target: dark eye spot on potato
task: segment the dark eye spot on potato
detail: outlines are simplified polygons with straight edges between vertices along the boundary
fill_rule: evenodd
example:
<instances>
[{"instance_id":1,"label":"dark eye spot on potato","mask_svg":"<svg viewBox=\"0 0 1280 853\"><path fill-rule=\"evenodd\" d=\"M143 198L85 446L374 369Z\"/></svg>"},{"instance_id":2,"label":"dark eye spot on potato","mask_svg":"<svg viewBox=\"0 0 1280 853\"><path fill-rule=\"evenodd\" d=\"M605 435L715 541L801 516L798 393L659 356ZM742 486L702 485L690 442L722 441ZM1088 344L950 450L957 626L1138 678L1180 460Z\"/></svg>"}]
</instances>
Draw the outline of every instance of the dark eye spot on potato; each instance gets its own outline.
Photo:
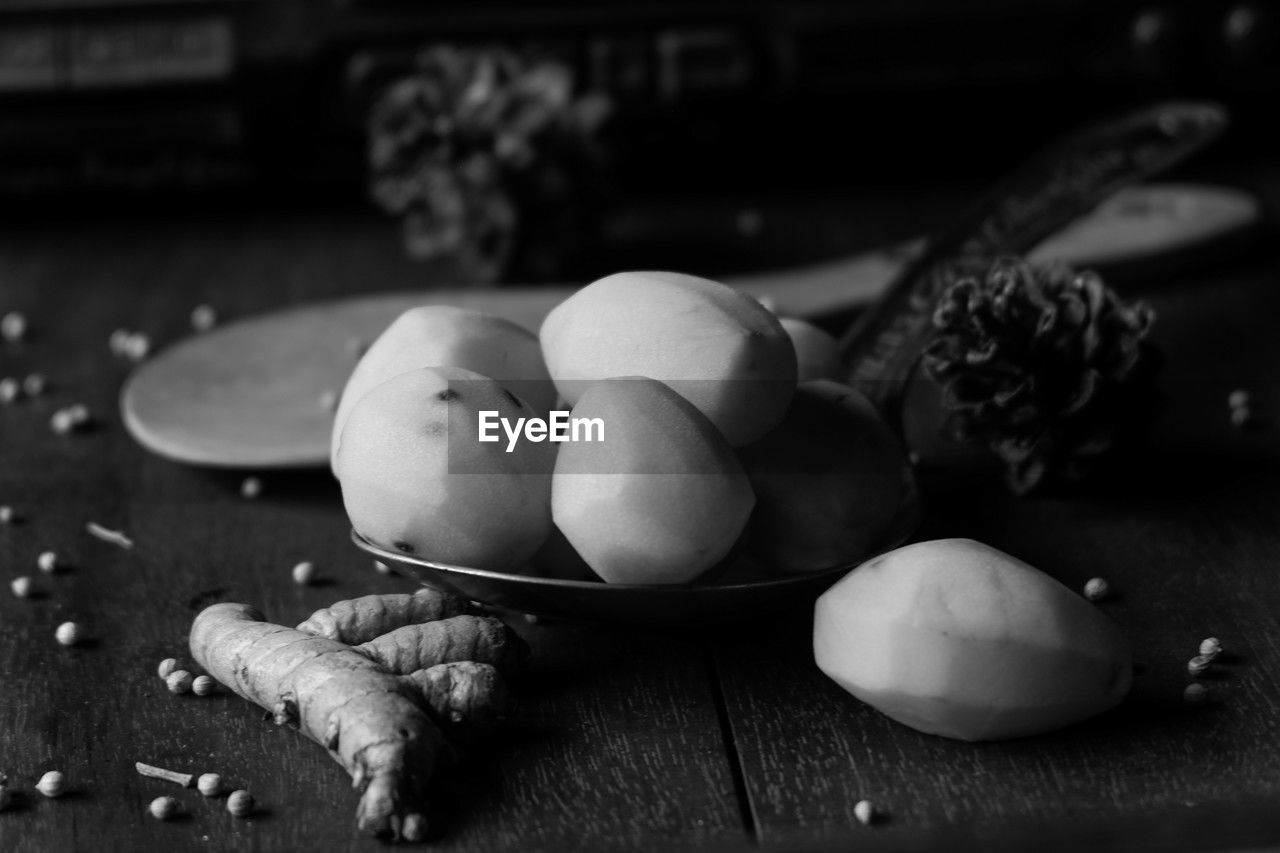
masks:
<instances>
[{"instance_id":1,"label":"dark eye spot on potato","mask_svg":"<svg viewBox=\"0 0 1280 853\"><path fill-rule=\"evenodd\" d=\"M518 408L523 408L523 404L518 397L504 387L503 392L510 401Z\"/></svg>"},{"instance_id":2,"label":"dark eye spot on potato","mask_svg":"<svg viewBox=\"0 0 1280 853\"><path fill-rule=\"evenodd\" d=\"M402 552L412 554L415 550L411 544L401 541L395 541L393 544L396 549Z\"/></svg>"},{"instance_id":3,"label":"dark eye spot on potato","mask_svg":"<svg viewBox=\"0 0 1280 853\"><path fill-rule=\"evenodd\" d=\"M447 388L437 394L437 398L442 401L447 402L459 399L460 396L457 391L451 388Z\"/></svg>"}]
</instances>

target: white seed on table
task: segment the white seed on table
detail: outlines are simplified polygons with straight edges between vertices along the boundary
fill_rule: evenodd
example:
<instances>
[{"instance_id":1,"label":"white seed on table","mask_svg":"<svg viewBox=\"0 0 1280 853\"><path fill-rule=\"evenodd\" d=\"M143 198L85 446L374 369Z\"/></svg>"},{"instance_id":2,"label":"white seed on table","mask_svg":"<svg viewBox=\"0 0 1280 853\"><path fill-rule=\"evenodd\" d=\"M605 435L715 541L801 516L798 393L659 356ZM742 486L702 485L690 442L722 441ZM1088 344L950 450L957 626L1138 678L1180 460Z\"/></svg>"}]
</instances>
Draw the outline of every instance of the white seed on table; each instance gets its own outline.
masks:
<instances>
[{"instance_id":1,"label":"white seed on table","mask_svg":"<svg viewBox=\"0 0 1280 853\"><path fill-rule=\"evenodd\" d=\"M315 578L316 572L314 564L309 561L303 561L295 565L292 570L292 578L294 582L299 585L308 585L312 583Z\"/></svg>"},{"instance_id":2,"label":"white seed on table","mask_svg":"<svg viewBox=\"0 0 1280 853\"><path fill-rule=\"evenodd\" d=\"M155 818L162 821L171 819L179 814L180 808L178 801L173 796L161 796L154 799L149 806L149 812Z\"/></svg>"},{"instance_id":3,"label":"white seed on table","mask_svg":"<svg viewBox=\"0 0 1280 853\"><path fill-rule=\"evenodd\" d=\"M47 387L47 381L43 375L39 373L32 373L25 377L23 381L23 390L29 397L39 397L44 393Z\"/></svg>"},{"instance_id":4,"label":"white seed on table","mask_svg":"<svg viewBox=\"0 0 1280 853\"><path fill-rule=\"evenodd\" d=\"M1238 428L1242 428L1249 425L1252 420L1252 412L1249 406L1243 406L1231 409L1230 418L1232 425Z\"/></svg>"},{"instance_id":5,"label":"white seed on table","mask_svg":"<svg viewBox=\"0 0 1280 853\"><path fill-rule=\"evenodd\" d=\"M869 801L864 799L855 804L854 809L854 816L862 825L869 825L876 819L876 810L874 804Z\"/></svg>"},{"instance_id":6,"label":"white seed on table","mask_svg":"<svg viewBox=\"0 0 1280 853\"><path fill-rule=\"evenodd\" d=\"M0 378L0 403L7 404L15 402L19 397L21 393L21 387L19 382L15 379L11 377Z\"/></svg>"},{"instance_id":7,"label":"white seed on table","mask_svg":"<svg viewBox=\"0 0 1280 853\"><path fill-rule=\"evenodd\" d=\"M161 661L157 668L157 673L161 679L166 679L174 672L178 669L178 663L176 659L172 658L166 658Z\"/></svg>"},{"instance_id":8,"label":"white seed on table","mask_svg":"<svg viewBox=\"0 0 1280 853\"><path fill-rule=\"evenodd\" d=\"M37 566L43 573L54 573L59 567L59 560L55 552L51 551L45 551L37 556Z\"/></svg>"},{"instance_id":9,"label":"white seed on table","mask_svg":"<svg viewBox=\"0 0 1280 853\"><path fill-rule=\"evenodd\" d=\"M1087 599L1091 601L1098 601L1104 599L1109 595L1110 591L1109 583L1103 578L1099 577L1095 577L1087 581L1084 587L1084 594Z\"/></svg>"},{"instance_id":10,"label":"white seed on table","mask_svg":"<svg viewBox=\"0 0 1280 853\"><path fill-rule=\"evenodd\" d=\"M208 675L199 675L191 682L191 690L197 696L203 697L210 695L216 691L217 687L217 683Z\"/></svg>"},{"instance_id":11,"label":"white seed on table","mask_svg":"<svg viewBox=\"0 0 1280 853\"><path fill-rule=\"evenodd\" d=\"M1247 390L1242 388L1231 391L1228 397L1228 406L1233 409L1247 407L1251 402L1251 396Z\"/></svg>"},{"instance_id":12,"label":"white seed on table","mask_svg":"<svg viewBox=\"0 0 1280 853\"><path fill-rule=\"evenodd\" d=\"M1209 656L1215 658L1222 653L1222 645L1219 639L1215 637L1210 637L1201 641L1199 648L1199 654Z\"/></svg>"},{"instance_id":13,"label":"white seed on table","mask_svg":"<svg viewBox=\"0 0 1280 853\"><path fill-rule=\"evenodd\" d=\"M174 694L184 694L191 690L193 679L191 673L185 670L175 670L165 679L168 690Z\"/></svg>"},{"instance_id":14,"label":"white seed on table","mask_svg":"<svg viewBox=\"0 0 1280 853\"><path fill-rule=\"evenodd\" d=\"M52 798L56 798L62 795L66 790L66 782L65 775L60 771L49 771L42 775L36 786L36 790L46 797Z\"/></svg>"},{"instance_id":15,"label":"white seed on table","mask_svg":"<svg viewBox=\"0 0 1280 853\"><path fill-rule=\"evenodd\" d=\"M0 524L10 524L15 520L16 516L14 511L10 505L0 505Z\"/></svg>"},{"instance_id":16,"label":"white seed on table","mask_svg":"<svg viewBox=\"0 0 1280 853\"><path fill-rule=\"evenodd\" d=\"M206 773L199 776L197 783L197 789L204 797L214 797L220 794L222 790L222 781L220 775L216 773Z\"/></svg>"},{"instance_id":17,"label":"white seed on table","mask_svg":"<svg viewBox=\"0 0 1280 853\"><path fill-rule=\"evenodd\" d=\"M25 315L17 311L11 311L0 318L0 337L9 342L18 342L24 338L27 330L27 321Z\"/></svg>"},{"instance_id":18,"label":"white seed on table","mask_svg":"<svg viewBox=\"0 0 1280 853\"><path fill-rule=\"evenodd\" d=\"M149 338L146 334L139 332L135 332L129 334L124 342L123 349L125 355L133 361L140 361L146 358L150 351L151 347L151 343Z\"/></svg>"},{"instance_id":19,"label":"white seed on table","mask_svg":"<svg viewBox=\"0 0 1280 853\"><path fill-rule=\"evenodd\" d=\"M50 417L50 427L55 434L66 435L70 433L76 428L77 424L74 415L70 409L59 409Z\"/></svg>"},{"instance_id":20,"label":"white seed on table","mask_svg":"<svg viewBox=\"0 0 1280 853\"><path fill-rule=\"evenodd\" d=\"M80 626L76 622L69 621L63 623L58 626L55 632L55 638L59 644L69 647L78 644L83 638L83 632Z\"/></svg>"},{"instance_id":21,"label":"white seed on table","mask_svg":"<svg viewBox=\"0 0 1280 853\"><path fill-rule=\"evenodd\" d=\"M252 499L256 498L261 494L262 488L262 483L257 477L248 477L241 483L241 495L246 499Z\"/></svg>"},{"instance_id":22,"label":"white seed on table","mask_svg":"<svg viewBox=\"0 0 1280 853\"><path fill-rule=\"evenodd\" d=\"M119 328L112 332L109 338L109 348L112 353L118 356L124 356L126 345L131 333L127 329Z\"/></svg>"},{"instance_id":23,"label":"white seed on table","mask_svg":"<svg viewBox=\"0 0 1280 853\"><path fill-rule=\"evenodd\" d=\"M20 576L12 580L10 585L13 595L18 598L29 598L33 589L33 584L30 578L26 576Z\"/></svg>"},{"instance_id":24,"label":"white seed on table","mask_svg":"<svg viewBox=\"0 0 1280 853\"><path fill-rule=\"evenodd\" d=\"M216 311L211 305L205 304L200 304L193 309L190 318L192 327L197 331L207 331L213 328L216 324L218 319Z\"/></svg>"},{"instance_id":25,"label":"white seed on table","mask_svg":"<svg viewBox=\"0 0 1280 853\"><path fill-rule=\"evenodd\" d=\"M226 806L229 813L238 818L247 816L253 812L255 804L252 795L247 791L242 789L234 791L229 795Z\"/></svg>"},{"instance_id":26,"label":"white seed on table","mask_svg":"<svg viewBox=\"0 0 1280 853\"><path fill-rule=\"evenodd\" d=\"M1193 657L1188 661L1187 668L1189 675L1194 677L1198 677L1204 674L1211 668L1213 661L1213 657L1209 655L1198 655Z\"/></svg>"}]
</instances>

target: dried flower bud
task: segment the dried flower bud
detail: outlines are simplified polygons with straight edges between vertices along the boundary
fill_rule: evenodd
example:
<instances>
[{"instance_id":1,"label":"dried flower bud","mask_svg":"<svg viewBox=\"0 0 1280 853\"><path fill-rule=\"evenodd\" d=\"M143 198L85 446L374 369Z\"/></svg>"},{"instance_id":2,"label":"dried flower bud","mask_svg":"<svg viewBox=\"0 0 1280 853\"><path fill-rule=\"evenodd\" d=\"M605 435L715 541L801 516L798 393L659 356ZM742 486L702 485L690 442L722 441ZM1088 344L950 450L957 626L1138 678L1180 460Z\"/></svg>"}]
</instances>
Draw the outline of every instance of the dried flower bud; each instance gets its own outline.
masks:
<instances>
[{"instance_id":1,"label":"dried flower bud","mask_svg":"<svg viewBox=\"0 0 1280 853\"><path fill-rule=\"evenodd\" d=\"M37 565L40 570L45 573L54 573L59 567L59 561L55 552L51 551L45 551L37 556Z\"/></svg>"},{"instance_id":2,"label":"dried flower bud","mask_svg":"<svg viewBox=\"0 0 1280 853\"><path fill-rule=\"evenodd\" d=\"M1199 650L1199 655L1208 656L1211 658L1215 658L1222 653L1223 649L1220 640L1215 637L1210 637L1205 639L1200 643Z\"/></svg>"},{"instance_id":3,"label":"dried flower bud","mask_svg":"<svg viewBox=\"0 0 1280 853\"><path fill-rule=\"evenodd\" d=\"M10 585L13 595L18 598L29 598L33 589L33 584L30 578L26 576L20 576L12 580Z\"/></svg>"},{"instance_id":4,"label":"dried flower bud","mask_svg":"<svg viewBox=\"0 0 1280 853\"><path fill-rule=\"evenodd\" d=\"M191 326L197 331L203 332L211 329L216 325L218 317L215 309L211 306L207 304L202 304L195 307L192 311L190 318Z\"/></svg>"},{"instance_id":5,"label":"dried flower bud","mask_svg":"<svg viewBox=\"0 0 1280 853\"><path fill-rule=\"evenodd\" d=\"M1203 705L1208 703L1210 699L1208 688L1203 683L1191 683L1185 688L1183 694L1183 698L1186 703L1194 705Z\"/></svg>"},{"instance_id":6,"label":"dried flower bud","mask_svg":"<svg viewBox=\"0 0 1280 853\"><path fill-rule=\"evenodd\" d=\"M292 570L292 578L295 584L302 585L309 585L314 581L316 573L315 567L313 563L308 561L303 561L294 566Z\"/></svg>"},{"instance_id":7,"label":"dried flower bud","mask_svg":"<svg viewBox=\"0 0 1280 853\"><path fill-rule=\"evenodd\" d=\"M1189 674L1193 677L1198 677L1206 673L1212 665L1213 661L1213 657L1209 655L1198 655L1193 657L1188 661L1187 668Z\"/></svg>"},{"instance_id":8,"label":"dried flower bud","mask_svg":"<svg viewBox=\"0 0 1280 853\"><path fill-rule=\"evenodd\" d=\"M1107 597L1110 593L1109 583L1103 578L1099 577L1095 577L1087 581L1084 587L1084 596L1091 601L1098 601Z\"/></svg>"},{"instance_id":9,"label":"dried flower bud","mask_svg":"<svg viewBox=\"0 0 1280 853\"><path fill-rule=\"evenodd\" d=\"M203 697L210 695L216 691L217 687L217 683L209 675L199 675L192 681L191 688L192 692L197 696Z\"/></svg>"},{"instance_id":10,"label":"dried flower bud","mask_svg":"<svg viewBox=\"0 0 1280 853\"><path fill-rule=\"evenodd\" d=\"M168 820L176 816L180 810L179 802L172 796L162 796L154 799L149 805L148 810L153 817L159 820Z\"/></svg>"},{"instance_id":11,"label":"dried flower bud","mask_svg":"<svg viewBox=\"0 0 1280 853\"><path fill-rule=\"evenodd\" d=\"M24 338L27 330L27 321L24 315L17 311L11 311L0 318L0 336L6 341L13 343L19 342Z\"/></svg>"},{"instance_id":12,"label":"dried flower bud","mask_svg":"<svg viewBox=\"0 0 1280 853\"><path fill-rule=\"evenodd\" d=\"M875 821L876 817L876 810L874 804L867 800L863 799L856 803L854 807L854 817L863 825L869 825Z\"/></svg>"},{"instance_id":13,"label":"dried flower bud","mask_svg":"<svg viewBox=\"0 0 1280 853\"><path fill-rule=\"evenodd\" d=\"M46 797L51 798L56 798L62 795L66 790L66 784L65 775L59 771L49 771L42 775L36 786L36 790Z\"/></svg>"},{"instance_id":14,"label":"dried flower bud","mask_svg":"<svg viewBox=\"0 0 1280 853\"><path fill-rule=\"evenodd\" d=\"M241 483L241 495L246 499L255 499L261 494L262 488L262 483L257 477L248 477Z\"/></svg>"},{"instance_id":15,"label":"dried flower bud","mask_svg":"<svg viewBox=\"0 0 1280 853\"><path fill-rule=\"evenodd\" d=\"M70 647L77 644L83 640L83 632L80 626L74 622L69 621L63 623L58 626L55 632L55 638L59 644Z\"/></svg>"},{"instance_id":16,"label":"dried flower bud","mask_svg":"<svg viewBox=\"0 0 1280 853\"><path fill-rule=\"evenodd\" d=\"M216 773L205 773L200 775L197 781L197 789L199 793L206 797L214 797L219 795L222 790L222 781L220 775Z\"/></svg>"},{"instance_id":17,"label":"dried flower bud","mask_svg":"<svg viewBox=\"0 0 1280 853\"><path fill-rule=\"evenodd\" d=\"M174 694L184 694L191 690L193 679L191 673L185 670L175 670L165 678L166 684L169 691Z\"/></svg>"},{"instance_id":18,"label":"dried flower bud","mask_svg":"<svg viewBox=\"0 0 1280 853\"><path fill-rule=\"evenodd\" d=\"M234 791L229 795L226 806L229 813L238 818L242 818L248 816L254 811L255 804L252 795L247 791L242 789Z\"/></svg>"},{"instance_id":19,"label":"dried flower bud","mask_svg":"<svg viewBox=\"0 0 1280 853\"><path fill-rule=\"evenodd\" d=\"M178 663L176 659L172 658L166 658L161 661L157 668L157 673L161 679L166 679L174 672L178 669Z\"/></svg>"}]
</instances>

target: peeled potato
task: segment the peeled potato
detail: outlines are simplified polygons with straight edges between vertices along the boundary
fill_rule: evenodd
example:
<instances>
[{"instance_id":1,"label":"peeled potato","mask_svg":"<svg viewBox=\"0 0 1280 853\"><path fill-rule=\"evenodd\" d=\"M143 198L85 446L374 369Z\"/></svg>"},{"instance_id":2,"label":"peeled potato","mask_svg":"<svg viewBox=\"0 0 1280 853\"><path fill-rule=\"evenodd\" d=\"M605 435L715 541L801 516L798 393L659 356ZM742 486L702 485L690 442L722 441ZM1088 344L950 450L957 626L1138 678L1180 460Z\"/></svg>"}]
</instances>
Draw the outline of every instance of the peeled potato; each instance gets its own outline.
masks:
<instances>
[{"instance_id":1,"label":"peeled potato","mask_svg":"<svg viewBox=\"0 0 1280 853\"><path fill-rule=\"evenodd\" d=\"M527 330L507 320L477 311L442 305L426 305L407 310L391 323L362 357L347 382L335 413L331 442L331 464L335 463L339 437L352 408L361 397L377 385L401 373L426 366L463 368L489 378L512 391L544 417L555 401L555 390L542 357L538 338Z\"/></svg>"},{"instance_id":2,"label":"peeled potato","mask_svg":"<svg viewBox=\"0 0 1280 853\"><path fill-rule=\"evenodd\" d=\"M896 720L921 731L971 741L1004 739L1051 731L1108 710L1120 702L1131 686L1132 664L1129 645L1115 624L1076 593L1020 560L971 539L946 539L912 544L872 559L846 576L817 600L814 627L814 654L818 667L847 691Z\"/></svg>"},{"instance_id":3,"label":"peeled potato","mask_svg":"<svg viewBox=\"0 0 1280 853\"><path fill-rule=\"evenodd\" d=\"M354 529L377 545L438 562L506 572L525 566L551 532L550 484L555 455L554 445L522 441L506 453L507 442L479 442L479 411L495 411L510 421L535 414L527 404L489 378L458 368L420 368L397 376L373 388L352 407L337 448L337 470L345 506Z\"/></svg>"},{"instance_id":4,"label":"peeled potato","mask_svg":"<svg viewBox=\"0 0 1280 853\"><path fill-rule=\"evenodd\" d=\"M661 382L643 378L620 378L597 383L584 393L573 411L574 417L599 418L604 425L604 442L563 443L556 459L552 498L555 525L596 574L608 582L640 584L688 583L728 554L745 526L754 501L748 480L722 435L690 404Z\"/></svg>"},{"instance_id":5,"label":"peeled potato","mask_svg":"<svg viewBox=\"0 0 1280 853\"><path fill-rule=\"evenodd\" d=\"M797 374L795 349L776 317L753 299L725 285L689 275L661 272L631 272L611 275L585 287L556 307L541 325L540 337L548 368L562 396L574 405L593 381L620 376L646 376L668 384L713 423L733 446L743 445L763 435L781 419L794 390Z\"/></svg>"}]
</instances>

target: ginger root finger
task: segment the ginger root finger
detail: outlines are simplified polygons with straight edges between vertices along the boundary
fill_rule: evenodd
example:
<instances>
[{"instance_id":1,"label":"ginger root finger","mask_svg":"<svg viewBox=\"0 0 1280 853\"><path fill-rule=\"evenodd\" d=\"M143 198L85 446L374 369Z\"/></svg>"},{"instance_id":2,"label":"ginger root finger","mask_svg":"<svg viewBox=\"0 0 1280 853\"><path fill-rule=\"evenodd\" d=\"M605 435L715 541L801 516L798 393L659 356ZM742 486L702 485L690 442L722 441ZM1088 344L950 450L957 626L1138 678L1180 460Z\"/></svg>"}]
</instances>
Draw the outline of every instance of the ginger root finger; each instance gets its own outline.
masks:
<instances>
[{"instance_id":1,"label":"ginger root finger","mask_svg":"<svg viewBox=\"0 0 1280 853\"><path fill-rule=\"evenodd\" d=\"M339 642L261 621L263 616L248 605L223 603L209 606L195 618L189 639L193 658L215 678L241 696L273 712L278 722L292 724L325 747L353 778L353 786L363 791L356 817L362 830L420 841L426 830L424 811L428 783L437 768L452 752L440 729L424 709L422 695L414 683L384 671L379 664Z\"/></svg>"},{"instance_id":2,"label":"ginger root finger","mask_svg":"<svg viewBox=\"0 0 1280 853\"><path fill-rule=\"evenodd\" d=\"M412 683L421 693L436 721L449 735L466 737L493 727L507 717L512 707L511 698L496 668L491 665L470 661L436 665L402 677Z\"/></svg>"},{"instance_id":3,"label":"ginger root finger","mask_svg":"<svg viewBox=\"0 0 1280 853\"><path fill-rule=\"evenodd\" d=\"M352 645L363 643L402 626L418 624L447 618L470 612L467 602L453 595L426 586L411 594L370 595L338 602L315 612L305 621L297 626L298 631Z\"/></svg>"},{"instance_id":4,"label":"ginger root finger","mask_svg":"<svg viewBox=\"0 0 1280 853\"><path fill-rule=\"evenodd\" d=\"M406 675L443 663L466 661L490 664L501 670L517 666L528 656L528 648L518 635L497 618L466 615L461 615L437 621L402 627L352 648L392 672Z\"/></svg>"}]
</instances>

